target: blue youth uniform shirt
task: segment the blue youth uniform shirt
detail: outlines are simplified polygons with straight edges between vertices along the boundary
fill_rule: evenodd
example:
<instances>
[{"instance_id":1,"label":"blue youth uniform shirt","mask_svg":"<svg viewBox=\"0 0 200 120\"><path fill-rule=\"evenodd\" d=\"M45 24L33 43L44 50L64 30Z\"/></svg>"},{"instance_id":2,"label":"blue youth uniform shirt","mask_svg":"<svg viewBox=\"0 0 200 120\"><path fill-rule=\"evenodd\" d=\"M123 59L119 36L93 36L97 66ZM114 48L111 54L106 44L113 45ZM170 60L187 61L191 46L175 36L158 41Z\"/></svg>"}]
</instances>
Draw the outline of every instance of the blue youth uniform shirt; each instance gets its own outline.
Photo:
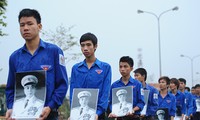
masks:
<instances>
[{"instance_id":1,"label":"blue youth uniform shirt","mask_svg":"<svg viewBox=\"0 0 200 120\"><path fill-rule=\"evenodd\" d=\"M39 46L32 56L28 50L27 49L25 44L22 48L21 48L17 50L10 56L9 63L9 71L6 89L6 93L7 107L8 109L12 109L13 104L14 100L15 86L15 73L18 72L22 72L40 70L46 70L47 75L46 78L46 88L47 86L46 95L45 106L49 106L52 110L58 108L62 103L65 97L68 87L68 79L66 70L65 65L63 53L61 49L55 45L49 43L43 42L45 41L40 40Z\"/></svg>"},{"instance_id":2,"label":"blue youth uniform shirt","mask_svg":"<svg viewBox=\"0 0 200 120\"><path fill-rule=\"evenodd\" d=\"M156 112L158 108L158 95L159 91L155 88L154 87L147 84L146 85L146 86L142 88L145 90L150 90L148 101L147 109L146 114L146 116L155 116L156 114Z\"/></svg>"},{"instance_id":3,"label":"blue youth uniform shirt","mask_svg":"<svg viewBox=\"0 0 200 120\"><path fill-rule=\"evenodd\" d=\"M167 108L168 110L169 120L171 116L175 117L176 107L176 99L174 95L168 92L166 96L163 98L162 97L159 92L158 97L158 106L159 104L158 108Z\"/></svg>"},{"instance_id":4,"label":"blue youth uniform shirt","mask_svg":"<svg viewBox=\"0 0 200 120\"><path fill-rule=\"evenodd\" d=\"M96 60L90 69L88 69L85 59L83 62L78 63L74 65L71 72L70 91L70 104L72 101L73 89L76 88L92 88L99 89L99 93L97 107L97 114L100 115L106 111L108 106L109 90L110 90L111 82L111 66L107 63L100 61L97 58Z\"/></svg>"},{"instance_id":5,"label":"blue youth uniform shirt","mask_svg":"<svg viewBox=\"0 0 200 120\"><path fill-rule=\"evenodd\" d=\"M191 116L189 115L193 114L194 105L193 104L193 97L191 93L187 91L184 91L185 98L186 110L186 116Z\"/></svg>"},{"instance_id":6,"label":"blue youth uniform shirt","mask_svg":"<svg viewBox=\"0 0 200 120\"><path fill-rule=\"evenodd\" d=\"M115 88L121 87L132 86L133 88L133 108L137 106L138 108L139 106L140 110L135 112L135 114L138 114L136 115L140 114L140 112L143 108L145 104L144 99L144 98L141 94L141 92L142 84L138 81L134 79L131 77L129 78L129 82L125 85L120 78L119 80L118 80L112 84L110 92L109 105L111 111L112 109L112 89Z\"/></svg>"},{"instance_id":7,"label":"blue youth uniform shirt","mask_svg":"<svg viewBox=\"0 0 200 120\"><path fill-rule=\"evenodd\" d=\"M185 114L185 108L186 110L185 101L185 95L181 92L178 90L175 96L176 98L176 111L177 115L179 111L180 112L180 116L183 114Z\"/></svg>"}]
</instances>

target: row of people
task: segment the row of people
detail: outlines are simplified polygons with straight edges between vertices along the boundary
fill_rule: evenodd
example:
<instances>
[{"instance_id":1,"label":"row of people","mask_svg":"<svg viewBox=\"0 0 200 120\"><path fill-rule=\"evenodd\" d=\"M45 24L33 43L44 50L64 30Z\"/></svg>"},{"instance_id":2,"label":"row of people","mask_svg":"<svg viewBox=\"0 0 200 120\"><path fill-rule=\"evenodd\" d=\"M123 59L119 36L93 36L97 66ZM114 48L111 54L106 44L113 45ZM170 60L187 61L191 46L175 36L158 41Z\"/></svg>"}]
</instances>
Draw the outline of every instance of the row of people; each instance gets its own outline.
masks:
<instances>
[{"instance_id":1,"label":"row of people","mask_svg":"<svg viewBox=\"0 0 200 120\"><path fill-rule=\"evenodd\" d=\"M130 74L133 69L134 62L132 58L128 56L124 56L120 58L119 63L119 69L121 76L120 80L115 81L111 86L111 67L107 62L103 62L96 58L95 53L97 46L97 38L94 34L90 33L86 33L81 36L80 41L81 50L85 58L82 62L75 64L72 68L70 83L70 104L72 101L72 97L74 88L92 88L99 89L98 99L97 106L97 110L95 118L97 120L104 120L107 108L112 109L112 104L111 99L112 94L111 89L124 86L132 86L133 90L133 103L132 110L126 116L121 118L119 117L116 119L124 119L138 120L141 118L140 113L143 108L145 104L144 97L141 93L143 89L148 89L150 91L147 109L147 114L141 116L146 120L154 119L156 112L156 110L163 107L168 109L169 119L173 119L175 115L177 99L174 94L171 94L175 91L171 90L172 93L168 92L168 88L171 80L167 77L161 77L158 81L160 85L160 91L149 85L146 82L147 73L145 69L141 68L135 70L135 80ZM55 45L45 42L40 38L39 33L42 28L41 19L40 15L37 10L31 9L24 9L20 11L18 19L20 27L20 32L22 36L25 40L25 45L17 50L10 56L9 63L9 71L6 89L6 100L8 109L6 113L6 118L9 120L11 119L13 105L15 92L15 85L16 81L15 74L18 72L40 70L45 70L47 73L47 79L46 84L47 90L46 97L43 110L38 120L58 120L58 115L57 110L62 103L68 89L68 78L65 65L63 52L60 48ZM108 116L112 118L116 117L111 111Z\"/></svg>"}]
</instances>

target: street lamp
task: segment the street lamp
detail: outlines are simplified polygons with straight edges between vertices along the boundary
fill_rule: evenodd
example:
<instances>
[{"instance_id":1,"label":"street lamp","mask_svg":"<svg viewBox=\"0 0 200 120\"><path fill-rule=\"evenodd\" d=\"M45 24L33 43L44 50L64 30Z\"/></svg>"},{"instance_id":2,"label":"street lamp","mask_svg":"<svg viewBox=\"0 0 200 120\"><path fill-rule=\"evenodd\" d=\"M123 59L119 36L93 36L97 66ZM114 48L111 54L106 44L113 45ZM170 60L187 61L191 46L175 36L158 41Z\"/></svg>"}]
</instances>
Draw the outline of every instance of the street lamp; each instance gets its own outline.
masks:
<instances>
[{"instance_id":1,"label":"street lamp","mask_svg":"<svg viewBox=\"0 0 200 120\"><path fill-rule=\"evenodd\" d=\"M189 59L191 62L191 75L192 87L193 85L193 79L194 81L193 76L193 62L195 58L200 57L200 55L195 55L197 56L190 57L186 55L181 54L180 57L184 57Z\"/></svg>"},{"instance_id":2,"label":"street lamp","mask_svg":"<svg viewBox=\"0 0 200 120\"><path fill-rule=\"evenodd\" d=\"M161 59L161 49L160 34L160 19L162 15L170 11L175 11L179 9L177 6L173 8L168 10L164 11L158 15L152 12L151 12L140 10L137 11L138 14L143 13L147 13L152 15L156 17L158 24L158 40L159 54L159 73L160 77L162 74Z\"/></svg>"}]
</instances>

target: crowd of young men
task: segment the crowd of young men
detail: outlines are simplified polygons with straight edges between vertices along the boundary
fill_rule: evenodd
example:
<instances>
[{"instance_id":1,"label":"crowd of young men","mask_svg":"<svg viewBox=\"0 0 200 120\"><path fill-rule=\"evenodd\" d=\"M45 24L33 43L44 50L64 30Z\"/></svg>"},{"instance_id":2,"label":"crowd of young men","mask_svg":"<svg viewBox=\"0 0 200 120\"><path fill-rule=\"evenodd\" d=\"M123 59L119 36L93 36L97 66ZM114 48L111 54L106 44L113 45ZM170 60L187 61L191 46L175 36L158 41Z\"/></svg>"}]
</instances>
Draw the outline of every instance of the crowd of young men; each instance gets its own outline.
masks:
<instances>
[{"instance_id":1,"label":"crowd of young men","mask_svg":"<svg viewBox=\"0 0 200 120\"><path fill-rule=\"evenodd\" d=\"M147 77L147 71L143 68L134 69L134 79L131 74L133 70L134 62L132 58L128 56L122 56L119 61L119 70L121 77L113 83L111 85L111 67L108 63L101 61L94 56L98 45L97 38L93 33L86 33L81 36L80 41L81 50L85 58L82 62L75 64L72 69L70 83L70 103L72 102L73 88L90 88L99 89L99 92L97 105L97 109L95 117L96 120L105 120L105 113L109 110L108 117L112 118L116 118L119 120L154 120L157 114L166 114L166 119L172 120L177 119L181 120L186 119L200 120L200 84L195 85L193 92L192 94L185 90L186 80L182 78L176 79L163 76L158 79L159 89L156 88L146 83ZM44 70L47 72L47 79L46 83L47 87L46 100L41 114L38 120L58 120L58 115L57 110L62 103L68 88L68 79L64 59L63 51L55 45L44 42L39 36L39 33L42 28L40 13L33 9L23 9L20 13L18 18L19 22L21 35L25 39L25 43L23 47L17 50L10 56L9 65L9 73L6 90L7 108L6 119L11 120L12 118L12 110L14 101L15 85L15 73L25 71ZM127 86L132 86L133 90L133 102L132 110L122 117L119 117L112 113L112 88L125 87ZM146 114L139 113L144 109L145 103L143 93L144 90L150 90L146 108ZM159 109L163 108L163 110Z\"/></svg>"}]
</instances>

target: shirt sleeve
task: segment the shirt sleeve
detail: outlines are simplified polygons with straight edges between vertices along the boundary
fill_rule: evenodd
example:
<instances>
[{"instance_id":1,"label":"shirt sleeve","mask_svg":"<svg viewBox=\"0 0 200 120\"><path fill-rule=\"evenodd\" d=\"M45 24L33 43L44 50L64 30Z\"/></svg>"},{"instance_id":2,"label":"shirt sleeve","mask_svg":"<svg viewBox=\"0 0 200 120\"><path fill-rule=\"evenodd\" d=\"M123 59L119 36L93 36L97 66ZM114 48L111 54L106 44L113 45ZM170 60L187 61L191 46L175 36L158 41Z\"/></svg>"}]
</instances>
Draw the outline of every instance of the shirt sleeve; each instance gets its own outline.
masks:
<instances>
[{"instance_id":1,"label":"shirt sleeve","mask_svg":"<svg viewBox=\"0 0 200 120\"><path fill-rule=\"evenodd\" d=\"M111 81L111 69L110 65L107 65L106 69L104 70L106 70L104 78L105 78L103 82L102 91L100 94L99 101L97 107L97 114L100 115L107 110L108 104L109 95L110 91Z\"/></svg>"},{"instance_id":2,"label":"shirt sleeve","mask_svg":"<svg viewBox=\"0 0 200 120\"><path fill-rule=\"evenodd\" d=\"M176 107L176 100L175 96L172 96L171 101L172 102L171 106L171 110L169 112L171 113L168 115L175 117Z\"/></svg>"},{"instance_id":3,"label":"shirt sleeve","mask_svg":"<svg viewBox=\"0 0 200 120\"><path fill-rule=\"evenodd\" d=\"M9 59L9 70L7 82L6 89L6 104L8 109L12 109L14 100L14 96L15 82L15 70L16 72L15 67L13 61L13 60L14 59L12 55Z\"/></svg>"},{"instance_id":4,"label":"shirt sleeve","mask_svg":"<svg viewBox=\"0 0 200 120\"><path fill-rule=\"evenodd\" d=\"M136 106L137 106L141 109L139 110L140 112L143 108L145 104L144 99L144 97L141 93L142 84L138 84L137 94L138 93L137 95L138 99Z\"/></svg>"},{"instance_id":5,"label":"shirt sleeve","mask_svg":"<svg viewBox=\"0 0 200 120\"><path fill-rule=\"evenodd\" d=\"M52 96L52 100L48 103L48 106L52 109L57 109L62 103L66 95L68 87L68 78L66 69L64 60L65 61L63 53L61 49L58 49L58 51L56 55L55 56L56 58L55 63L56 61L55 66L55 89Z\"/></svg>"}]
</instances>

